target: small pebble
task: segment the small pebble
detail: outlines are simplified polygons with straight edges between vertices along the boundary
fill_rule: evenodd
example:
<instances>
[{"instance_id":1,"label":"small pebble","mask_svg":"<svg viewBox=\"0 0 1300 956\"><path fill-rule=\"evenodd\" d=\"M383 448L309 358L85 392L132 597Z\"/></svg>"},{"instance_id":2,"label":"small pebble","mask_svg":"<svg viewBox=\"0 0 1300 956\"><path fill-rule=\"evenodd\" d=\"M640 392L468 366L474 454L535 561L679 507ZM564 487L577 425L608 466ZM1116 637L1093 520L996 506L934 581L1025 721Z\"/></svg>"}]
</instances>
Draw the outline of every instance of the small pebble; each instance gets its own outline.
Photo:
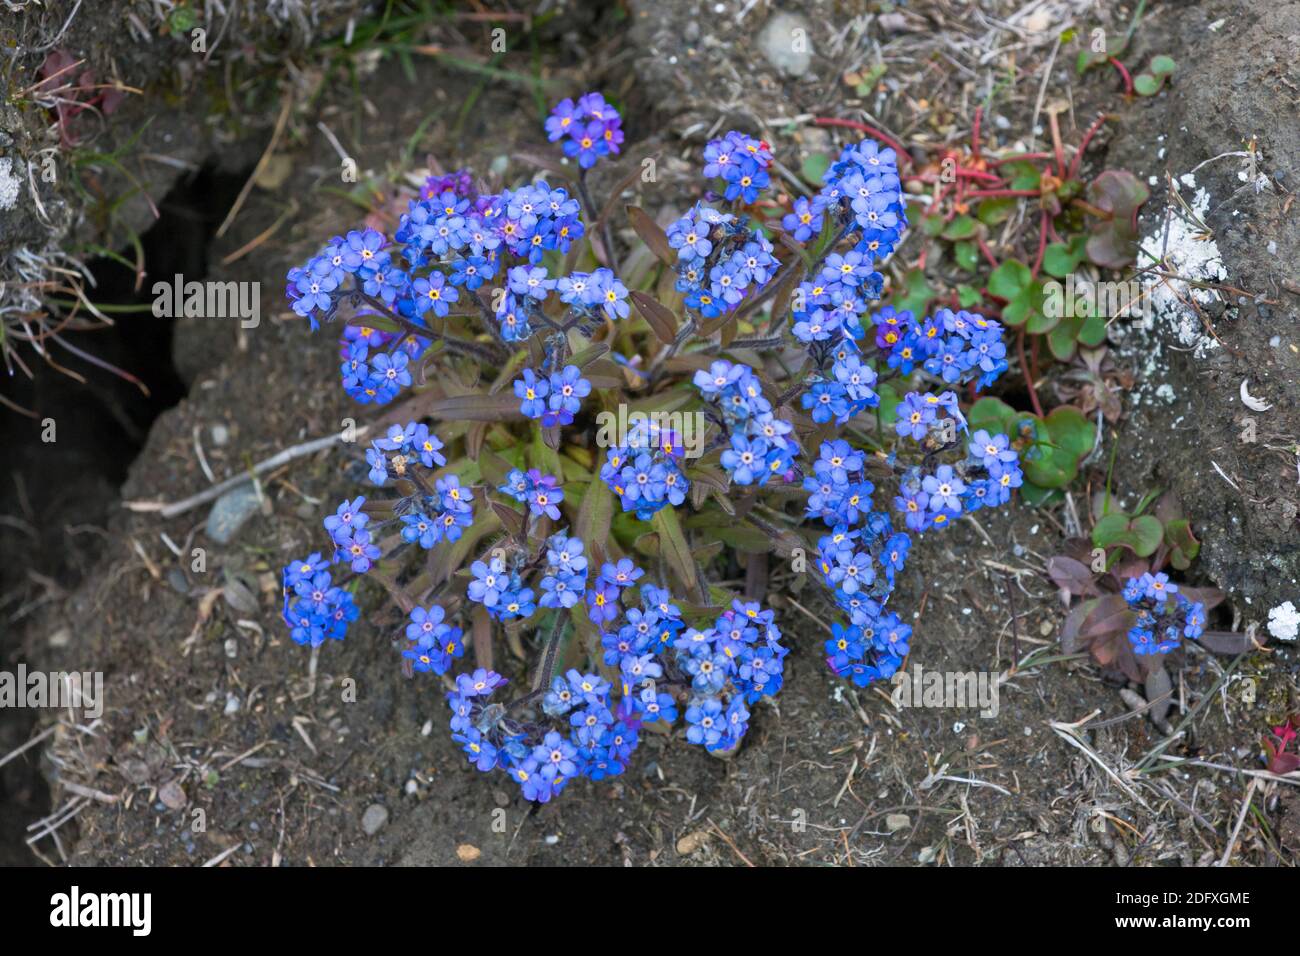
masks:
<instances>
[{"instance_id":1,"label":"small pebble","mask_svg":"<svg viewBox=\"0 0 1300 956\"><path fill-rule=\"evenodd\" d=\"M251 483L246 482L228 491L217 499L208 517L206 525L206 534L212 540L220 544L228 544L252 515L258 511L260 504L257 492Z\"/></svg>"},{"instance_id":2,"label":"small pebble","mask_svg":"<svg viewBox=\"0 0 1300 956\"><path fill-rule=\"evenodd\" d=\"M363 830L367 836L373 836L386 825L389 815L388 809L380 804L372 804L365 811L361 821Z\"/></svg>"}]
</instances>

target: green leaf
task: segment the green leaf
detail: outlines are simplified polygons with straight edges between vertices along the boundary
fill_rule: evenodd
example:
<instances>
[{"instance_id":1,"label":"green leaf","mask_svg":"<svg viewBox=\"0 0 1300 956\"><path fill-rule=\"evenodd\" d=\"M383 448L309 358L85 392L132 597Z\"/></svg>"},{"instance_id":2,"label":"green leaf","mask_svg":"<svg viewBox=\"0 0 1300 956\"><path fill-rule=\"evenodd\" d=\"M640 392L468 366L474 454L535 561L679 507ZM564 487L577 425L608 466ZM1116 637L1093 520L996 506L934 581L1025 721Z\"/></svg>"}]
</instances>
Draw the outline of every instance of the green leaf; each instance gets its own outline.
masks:
<instances>
[{"instance_id":1,"label":"green leaf","mask_svg":"<svg viewBox=\"0 0 1300 956\"><path fill-rule=\"evenodd\" d=\"M1141 73L1133 78L1133 87L1135 92L1141 96L1154 96L1161 88L1163 84L1162 80L1146 73Z\"/></svg>"},{"instance_id":2,"label":"green leaf","mask_svg":"<svg viewBox=\"0 0 1300 956\"><path fill-rule=\"evenodd\" d=\"M976 232L976 222L970 215L961 215L954 218L947 226L942 233L942 237L949 240L967 239Z\"/></svg>"},{"instance_id":3,"label":"green leaf","mask_svg":"<svg viewBox=\"0 0 1300 956\"><path fill-rule=\"evenodd\" d=\"M1053 355L1058 361L1067 362L1072 358L1076 350L1077 336L1085 321L1084 317L1080 316L1064 317L1059 323L1048 335L1048 342L1049 348Z\"/></svg>"},{"instance_id":4,"label":"green leaf","mask_svg":"<svg viewBox=\"0 0 1300 956\"><path fill-rule=\"evenodd\" d=\"M1106 339L1107 332L1105 320L1095 315L1088 315L1085 320L1078 334L1077 339L1080 344L1090 348L1095 347Z\"/></svg>"},{"instance_id":5,"label":"green leaf","mask_svg":"<svg viewBox=\"0 0 1300 956\"><path fill-rule=\"evenodd\" d=\"M614 502L612 492L597 472L592 474L578 514L574 522L574 535L586 544L590 550L593 545L603 550L607 544L610 533Z\"/></svg>"},{"instance_id":6,"label":"green leaf","mask_svg":"<svg viewBox=\"0 0 1300 956\"><path fill-rule=\"evenodd\" d=\"M958 284L957 289L959 304L963 309L970 309L981 303L983 297L979 290L970 285L964 284Z\"/></svg>"},{"instance_id":7,"label":"green leaf","mask_svg":"<svg viewBox=\"0 0 1300 956\"><path fill-rule=\"evenodd\" d=\"M993 295L1008 300L1014 300L1032 281L1032 275L1029 268L1023 263L1014 259L1009 259L991 273L988 283L989 292Z\"/></svg>"},{"instance_id":8,"label":"green leaf","mask_svg":"<svg viewBox=\"0 0 1300 956\"><path fill-rule=\"evenodd\" d=\"M976 218L985 225L994 226L1004 222L1012 216L1020 197L997 197L983 200L979 205L976 211Z\"/></svg>"},{"instance_id":9,"label":"green leaf","mask_svg":"<svg viewBox=\"0 0 1300 956\"><path fill-rule=\"evenodd\" d=\"M1080 76L1090 69L1108 62L1110 57L1118 57L1126 48L1129 38L1129 33L1116 31L1103 32L1105 49L1101 51L1092 50L1093 31L1080 33L1079 37L1085 45L1076 58L1076 70Z\"/></svg>"},{"instance_id":10,"label":"green leaf","mask_svg":"<svg viewBox=\"0 0 1300 956\"><path fill-rule=\"evenodd\" d=\"M1063 405L1053 409L1046 418L1054 443L1059 449L1072 457L1076 468L1079 461L1091 452L1096 440L1096 425L1074 406Z\"/></svg>"},{"instance_id":11,"label":"green leaf","mask_svg":"<svg viewBox=\"0 0 1300 956\"><path fill-rule=\"evenodd\" d=\"M896 420L896 410L902 399L897 390L889 383L883 383L877 386L876 391L880 398L880 402L876 410L880 421L887 425Z\"/></svg>"},{"instance_id":12,"label":"green leaf","mask_svg":"<svg viewBox=\"0 0 1300 956\"><path fill-rule=\"evenodd\" d=\"M675 508L667 507L656 512L651 522L652 527L659 532L661 551L669 567L686 589L691 600L703 604L707 599L701 586L693 554L685 537Z\"/></svg>"},{"instance_id":13,"label":"green leaf","mask_svg":"<svg viewBox=\"0 0 1300 956\"><path fill-rule=\"evenodd\" d=\"M1062 488L1069 484L1076 473L1066 456L1060 455L1053 442L1050 428L1044 420L1031 416L1019 419L1017 423L1028 423L1033 436L1033 442L1021 452L1021 463L1025 478L1030 482L1044 488Z\"/></svg>"},{"instance_id":14,"label":"green leaf","mask_svg":"<svg viewBox=\"0 0 1300 956\"><path fill-rule=\"evenodd\" d=\"M1093 527L1092 540L1094 545L1101 548L1124 547L1141 557L1148 557L1159 547L1164 532L1160 520L1148 514L1131 519L1127 514L1117 512L1105 516Z\"/></svg>"},{"instance_id":15,"label":"green leaf","mask_svg":"<svg viewBox=\"0 0 1300 956\"><path fill-rule=\"evenodd\" d=\"M916 316L923 316L928 309L929 303L935 298L935 291L929 286L922 269L913 269L905 274L902 289L892 292L890 304L899 311L910 310Z\"/></svg>"},{"instance_id":16,"label":"green leaf","mask_svg":"<svg viewBox=\"0 0 1300 956\"><path fill-rule=\"evenodd\" d=\"M1137 545L1135 549L1138 555L1144 557L1151 556L1160 545L1163 535L1163 528L1159 520L1151 515L1143 515L1134 519L1130 526L1130 530L1136 537Z\"/></svg>"},{"instance_id":17,"label":"green leaf","mask_svg":"<svg viewBox=\"0 0 1300 956\"><path fill-rule=\"evenodd\" d=\"M830 155L823 153L814 153L805 158L801 166L801 173L804 180L808 183L814 185L822 184L824 175L831 162Z\"/></svg>"},{"instance_id":18,"label":"green leaf","mask_svg":"<svg viewBox=\"0 0 1300 956\"><path fill-rule=\"evenodd\" d=\"M976 271L979 260L979 252L975 243L968 241L961 241L954 244L954 259L960 268L968 272Z\"/></svg>"},{"instance_id":19,"label":"green leaf","mask_svg":"<svg viewBox=\"0 0 1300 956\"><path fill-rule=\"evenodd\" d=\"M1019 491L1021 501L1025 504L1032 507L1045 507L1050 506L1064 499L1064 493L1059 489L1042 488L1030 482L1024 482Z\"/></svg>"},{"instance_id":20,"label":"green leaf","mask_svg":"<svg viewBox=\"0 0 1300 956\"><path fill-rule=\"evenodd\" d=\"M1044 272L1058 278L1063 278L1076 271L1079 265L1087 256L1086 247L1087 236L1074 236L1068 243L1052 243L1047 246L1044 255L1042 266Z\"/></svg>"},{"instance_id":21,"label":"green leaf","mask_svg":"<svg viewBox=\"0 0 1300 956\"><path fill-rule=\"evenodd\" d=\"M1181 518L1166 522L1164 526L1164 540L1170 549L1170 562L1177 570L1186 570L1199 552L1200 544L1191 531L1190 522L1186 519Z\"/></svg>"},{"instance_id":22,"label":"green leaf","mask_svg":"<svg viewBox=\"0 0 1300 956\"><path fill-rule=\"evenodd\" d=\"M1152 60L1149 68L1152 74L1159 76L1167 76L1173 73L1177 68L1176 62L1170 57L1166 55L1157 55Z\"/></svg>"},{"instance_id":23,"label":"green leaf","mask_svg":"<svg viewBox=\"0 0 1300 956\"><path fill-rule=\"evenodd\" d=\"M1014 424L1019 414L1016 410L997 397L987 396L976 401L967 412L968 425L971 431L986 430L992 433L1001 433L1013 437Z\"/></svg>"},{"instance_id":24,"label":"green leaf","mask_svg":"<svg viewBox=\"0 0 1300 956\"><path fill-rule=\"evenodd\" d=\"M1106 548L1117 545L1123 536L1128 533L1129 520L1128 515L1121 513L1113 513L1104 516L1096 523L1092 531L1092 541L1095 547Z\"/></svg>"},{"instance_id":25,"label":"green leaf","mask_svg":"<svg viewBox=\"0 0 1300 956\"><path fill-rule=\"evenodd\" d=\"M1044 308L1045 294L1043 283L1035 281L1021 296L1018 302L1022 302L1028 310L1028 319L1026 323L1026 331L1032 334L1045 334L1054 329L1060 320L1059 315L1052 313Z\"/></svg>"},{"instance_id":26,"label":"green leaf","mask_svg":"<svg viewBox=\"0 0 1300 956\"><path fill-rule=\"evenodd\" d=\"M677 327L676 317L672 311L651 296L641 291L632 290L630 296L639 313L643 316L657 337L664 343L670 343L675 339Z\"/></svg>"},{"instance_id":27,"label":"green leaf","mask_svg":"<svg viewBox=\"0 0 1300 956\"><path fill-rule=\"evenodd\" d=\"M1033 443L1021 453L1022 465L1026 480L1045 488L1065 488L1077 475L1080 461L1091 451L1095 437L1095 426L1074 406L1057 406L1044 420L1033 416L1021 416L1013 423L1018 429L1021 424L1028 424L1033 434Z\"/></svg>"},{"instance_id":28,"label":"green leaf","mask_svg":"<svg viewBox=\"0 0 1300 956\"><path fill-rule=\"evenodd\" d=\"M1009 188L1016 190L1039 190L1041 186L1041 178L1042 174L1039 168L1030 161L1017 161L1003 165L1004 174L1011 177ZM1018 197L1007 197L1014 199Z\"/></svg>"},{"instance_id":29,"label":"green leaf","mask_svg":"<svg viewBox=\"0 0 1300 956\"><path fill-rule=\"evenodd\" d=\"M626 210L631 226L660 261L667 265L675 266L678 258L676 251L670 246L665 232L654 220L638 206L628 205Z\"/></svg>"},{"instance_id":30,"label":"green leaf","mask_svg":"<svg viewBox=\"0 0 1300 956\"><path fill-rule=\"evenodd\" d=\"M451 421L502 421L524 419L518 398L512 394L501 394L497 395L467 395L447 397L431 401L425 408L425 414L435 418Z\"/></svg>"}]
</instances>

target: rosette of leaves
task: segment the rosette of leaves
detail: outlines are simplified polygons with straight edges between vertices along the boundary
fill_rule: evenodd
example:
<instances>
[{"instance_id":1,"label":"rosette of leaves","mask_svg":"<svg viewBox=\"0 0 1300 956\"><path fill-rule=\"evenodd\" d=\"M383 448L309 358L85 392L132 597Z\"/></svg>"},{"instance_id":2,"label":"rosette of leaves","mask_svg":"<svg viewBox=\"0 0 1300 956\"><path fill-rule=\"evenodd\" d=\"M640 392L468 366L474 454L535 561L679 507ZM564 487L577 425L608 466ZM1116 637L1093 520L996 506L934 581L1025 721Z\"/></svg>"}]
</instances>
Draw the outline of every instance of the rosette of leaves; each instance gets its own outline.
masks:
<instances>
[{"instance_id":1,"label":"rosette of leaves","mask_svg":"<svg viewBox=\"0 0 1300 956\"><path fill-rule=\"evenodd\" d=\"M1058 406L1042 417L1014 409L1000 398L989 396L977 400L966 416L972 430L982 429L1006 435L1020 454L1025 480L1021 490L1022 497L1029 504L1040 505L1052 503L1061 497L1061 491L1077 476L1081 463L1093 449L1096 439L1096 426L1074 406Z\"/></svg>"},{"instance_id":2,"label":"rosette of leaves","mask_svg":"<svg viewBox=\"0 0 1300 956\"><path fill-rule=\"evenodd\" d=\"M1068 540L1061 553L1048 558L1047 573L1070 609L1061 627L1060 648L1067 654L1087 653L1105 670L1145 686L1148 701L1158 701L1171 685L1166 662L1178 654L1137 656L1127 636L1137 617L1120 593L1127 579L1147 573L1187 569L1200 547L1175 495L1152 492L1143 497L1130 514L1105 504L1088 537ZM1207 628L1195 642L1210 653L1234 657L1255 647L1250 634ZM1197 587L1179 583L1179 591L1191 601L1202 603L1208 613L1224 600L1224 592L1214 587ZM1167 698L1151 710L1159 720L1168 706Z\"/></svg>"}]
</instances>

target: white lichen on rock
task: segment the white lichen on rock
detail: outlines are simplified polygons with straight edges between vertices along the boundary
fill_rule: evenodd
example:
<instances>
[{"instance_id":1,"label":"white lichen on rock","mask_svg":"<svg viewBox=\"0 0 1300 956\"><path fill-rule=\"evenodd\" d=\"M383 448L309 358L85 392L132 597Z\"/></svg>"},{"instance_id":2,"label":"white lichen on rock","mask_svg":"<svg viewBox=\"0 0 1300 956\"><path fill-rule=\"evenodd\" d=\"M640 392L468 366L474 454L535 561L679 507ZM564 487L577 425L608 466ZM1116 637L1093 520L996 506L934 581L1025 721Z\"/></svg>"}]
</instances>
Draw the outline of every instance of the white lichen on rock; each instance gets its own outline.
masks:
<instances>
[{"instance_id":1,"label":"white lichen on rock","mask_svg":"<svg viewBox=\"0 0 1300 956\"><path fill-rule=\"evenodd\" d=\"M21 186L21 180L12 173L12 160L8 157L1 157L0 162L0 210L7 211L13 209L17 202Z\"/></svg>"},{"instance_id":2,"label":"white lichen on rock","mask_svg":"<svg viewBox=\"0 0 1300 956\"><path fill-rule=\"evenodd\" d=\"M1279 640L1294 641L1300 633L1300 613L1291 601L1287 601L1269 611L1268 630L1271 635Z\"/></svg>"},{"instance_id":3,"label":"white lichen on rock","mask_svg":"<svg viewBox=\"0 0 1300 956\"><path fill-rule=\"evenodd\" d=\"M1197 187L1192 174L1185 174L1174 184L1181 194L1186 189L1195 191L1188 205L1191 215L1176 207L1171 209L1154 232L1142 238L1138 266L1145 267L1163 260L1164 266L1160 271L1181 277L1173 278L1147 273L1143 278L1154 320L1172 327L1181 345L1191 350L1198 358L1219 345L1206 331L1204 322L1191 303L1206 307L1219 300L1216 290L1187 282L1212 283L1225 282L1228 276L1219 248L1212 234L1202 228L1204 217L1209 208L1210 197L1205 188Z\"/></svg>"}]
</instances>

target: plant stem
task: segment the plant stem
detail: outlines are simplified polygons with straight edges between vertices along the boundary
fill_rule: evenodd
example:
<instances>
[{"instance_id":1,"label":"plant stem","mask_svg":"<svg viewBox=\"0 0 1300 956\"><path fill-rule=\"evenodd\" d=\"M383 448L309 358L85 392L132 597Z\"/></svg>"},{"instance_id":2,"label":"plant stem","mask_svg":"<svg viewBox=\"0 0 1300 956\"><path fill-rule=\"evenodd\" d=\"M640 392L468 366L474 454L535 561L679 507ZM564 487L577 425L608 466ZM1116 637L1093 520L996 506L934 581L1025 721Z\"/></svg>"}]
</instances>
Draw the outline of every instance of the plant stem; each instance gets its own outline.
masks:
<instances>
[{"instance_id":1,"label":"plant stem","mask_svg":"<svg viewBox=\"0 0 1300 956\"><path fill-rule=\"evenodd\" d=\"M600 233L605 255L606 265L611 270L615 268L614 248L608 222L602 220ZM590 210L592 215L598 215L598 210L591 197L587 182L587 170L580 167L578 179L578 187L584 207Z\"/></svg>"},{"instance_id":2,"label":"plant stem","mask_svg":"<svg viewBox=\"0 0 1300 956\"><path fill-rule=\"evenodd\" d=\"M818 126L832 126L849 128L868 133L895 150L900 160L906 160L909 164L913 162L912 158L900 143L881 131L867 124L851 120L833 118L819 117L814 119L814 124Z\"/></svg>"},{"instance_id":3,"label":"plant stem","mask_svg":"<svg viewBox=\"0 0 1300 956\"><path fill-rule=\"evenodd\" d=\"M1044 418L1044 413L1036 391L1036 384L1031 373L1024 346L1026 333L1023 325L1018 329L1017 344L1017 351L1022 374L1025 379L1031 402L1036 414L1040 418Z\"/></svg>"}]
</instances>

